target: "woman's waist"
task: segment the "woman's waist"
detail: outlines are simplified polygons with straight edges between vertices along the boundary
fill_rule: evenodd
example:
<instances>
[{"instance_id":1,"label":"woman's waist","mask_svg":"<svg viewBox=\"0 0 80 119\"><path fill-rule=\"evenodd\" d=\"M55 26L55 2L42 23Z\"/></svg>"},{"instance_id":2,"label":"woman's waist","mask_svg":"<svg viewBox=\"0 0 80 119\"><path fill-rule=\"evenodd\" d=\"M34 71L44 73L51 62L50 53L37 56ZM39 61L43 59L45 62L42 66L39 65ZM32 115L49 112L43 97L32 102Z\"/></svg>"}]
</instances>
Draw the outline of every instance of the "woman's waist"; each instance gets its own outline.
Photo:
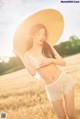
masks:
<instances>
[{"instance_id":1,"label":"woman's waist","mask_svg":"<svg viewBox=\"0 0 80 119\"><path fill-rule=\"evenodd\" d=\"M48 84L52 83L57 80L62 72L63 71L59 70L55 72L52 73L54 74L46 72L49 74L43 77L47 85Z\"/></svg>"},{"instance_id":2,"label":"woman's waist","mask_svg":"<svg viewBox=\"0 0 80 119\"><path fill-rule=\"evenodd\" d=\"M53 70L49 72L50 71L42 72L36 72L36 77L39 79L44 79L46 84L48 84L54 82L56 79L57 81L57 79L60 75L62 71L59 69L57 70Z\"/></svg>"},{"instance_id":3,"label":"woman's waist","mask_svg":"<svg viewBox=\"0 0 80 119\"><path fill-rule=\"evenodd\" d=\"M62 72L61 69L60 71L53 73L53 75L47 78L46 76L45 80L46 84L50 84L54 82L58 79Z\"/></svg>"}]
</instances>

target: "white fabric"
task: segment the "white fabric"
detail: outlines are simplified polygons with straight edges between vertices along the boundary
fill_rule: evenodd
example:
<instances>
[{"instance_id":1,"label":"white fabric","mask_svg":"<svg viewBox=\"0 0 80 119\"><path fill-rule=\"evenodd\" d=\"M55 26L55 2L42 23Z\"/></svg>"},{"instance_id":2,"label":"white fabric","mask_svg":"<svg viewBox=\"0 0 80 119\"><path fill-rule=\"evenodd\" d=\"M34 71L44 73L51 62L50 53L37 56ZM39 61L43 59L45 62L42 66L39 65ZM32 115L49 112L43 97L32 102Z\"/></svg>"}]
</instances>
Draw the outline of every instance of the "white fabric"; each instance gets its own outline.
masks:
<instances>
[{"instance_id":1,"label":"white fabric","mask_svg":"<svg viewBox=\"0 0 80 119\"><path fill-rule=\"evenodd\" d=\"M52 101L60 100L62 98L62 94L63 96L64 94L69 92L74 86L75 83L74 80L73 80L71 75L66 73L64 70L56 81L48 85L45 85L46 90L49 100Z\"/></svg>"}]
</instances>

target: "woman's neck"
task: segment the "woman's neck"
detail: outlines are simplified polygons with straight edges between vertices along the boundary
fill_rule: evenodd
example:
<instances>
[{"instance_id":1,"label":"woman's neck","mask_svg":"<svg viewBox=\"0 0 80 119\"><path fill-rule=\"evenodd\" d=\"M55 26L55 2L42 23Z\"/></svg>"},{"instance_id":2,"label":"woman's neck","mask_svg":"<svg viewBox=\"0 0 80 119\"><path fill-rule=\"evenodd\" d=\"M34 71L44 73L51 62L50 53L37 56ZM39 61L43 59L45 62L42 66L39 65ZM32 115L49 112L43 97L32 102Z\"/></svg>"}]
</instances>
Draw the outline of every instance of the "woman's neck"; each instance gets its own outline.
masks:
<instances>
[{"instance_id":1,"label":"woman's neck","mask_svg":"<svg viewBox=\"0 0 80 119\"><path fill-rule=\"evenodd\" d=\"M41 54L42 50L42 44L41 46L35 45L33 45L32 50L38 52L40 52Z\"/></svg>"}]
</instances>

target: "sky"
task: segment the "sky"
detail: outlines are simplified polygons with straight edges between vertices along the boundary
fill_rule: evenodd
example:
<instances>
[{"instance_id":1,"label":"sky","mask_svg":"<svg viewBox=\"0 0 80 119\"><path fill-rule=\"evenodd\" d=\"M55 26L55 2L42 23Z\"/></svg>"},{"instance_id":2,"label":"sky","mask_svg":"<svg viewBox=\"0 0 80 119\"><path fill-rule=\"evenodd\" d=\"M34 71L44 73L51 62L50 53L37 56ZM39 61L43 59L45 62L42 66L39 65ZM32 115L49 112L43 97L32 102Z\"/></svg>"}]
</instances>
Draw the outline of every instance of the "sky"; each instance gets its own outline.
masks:
<instances>
[{"instance_id":1,"label":"sky","mask_svg":"<svg viewBox=\"0 0 80 119\"><path fill-rule=\"evenodd\" d=\"M0 57L3 56L9 56L14 55L13 50L13 41L14 33L16 30L16 29L21 22L29 16L36 12L37 12L43 9L47 9L49 8L59 10L62 14L64 18L64 30L62 35L58 41L57 44L61 42L63 42L69 39L70 36L75 35L79 38L80 38L80 3L61 3L61 0L0 0Z\"/></svg>"}]
</instances>

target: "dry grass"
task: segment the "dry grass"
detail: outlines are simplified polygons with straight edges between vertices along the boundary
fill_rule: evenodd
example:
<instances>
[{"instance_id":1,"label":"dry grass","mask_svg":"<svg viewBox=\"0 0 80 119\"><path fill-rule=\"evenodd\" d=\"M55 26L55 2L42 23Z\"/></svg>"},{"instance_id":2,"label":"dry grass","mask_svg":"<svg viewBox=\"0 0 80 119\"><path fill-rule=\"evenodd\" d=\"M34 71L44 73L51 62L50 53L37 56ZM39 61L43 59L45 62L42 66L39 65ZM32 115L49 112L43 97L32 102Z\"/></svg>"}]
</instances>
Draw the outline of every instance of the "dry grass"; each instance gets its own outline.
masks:
<instances>
[{"instance_id":1,"label":"dry grass","mask_svg":"<svg viewBox=\"0 0 80 119\"><path fill-rule=\"evenodd\" d=\"M40 80L35 79L37 78L32 77L28 74L27 70L24 69L10 74L5 75L0 77L0 112L2 111L7 112L7 119L57 119L54 109L51 104L48 100L46 92L45 93L44 81ZM80 54L76 54L78 55L71 56L66 58L65 59L67 63L66 67L60 67L63 69L70 73L72 73L71 74L73 78L76 82L75 91L75 101L76 111L79 119L80 117Z\"/></svg>"}]
</instances>

